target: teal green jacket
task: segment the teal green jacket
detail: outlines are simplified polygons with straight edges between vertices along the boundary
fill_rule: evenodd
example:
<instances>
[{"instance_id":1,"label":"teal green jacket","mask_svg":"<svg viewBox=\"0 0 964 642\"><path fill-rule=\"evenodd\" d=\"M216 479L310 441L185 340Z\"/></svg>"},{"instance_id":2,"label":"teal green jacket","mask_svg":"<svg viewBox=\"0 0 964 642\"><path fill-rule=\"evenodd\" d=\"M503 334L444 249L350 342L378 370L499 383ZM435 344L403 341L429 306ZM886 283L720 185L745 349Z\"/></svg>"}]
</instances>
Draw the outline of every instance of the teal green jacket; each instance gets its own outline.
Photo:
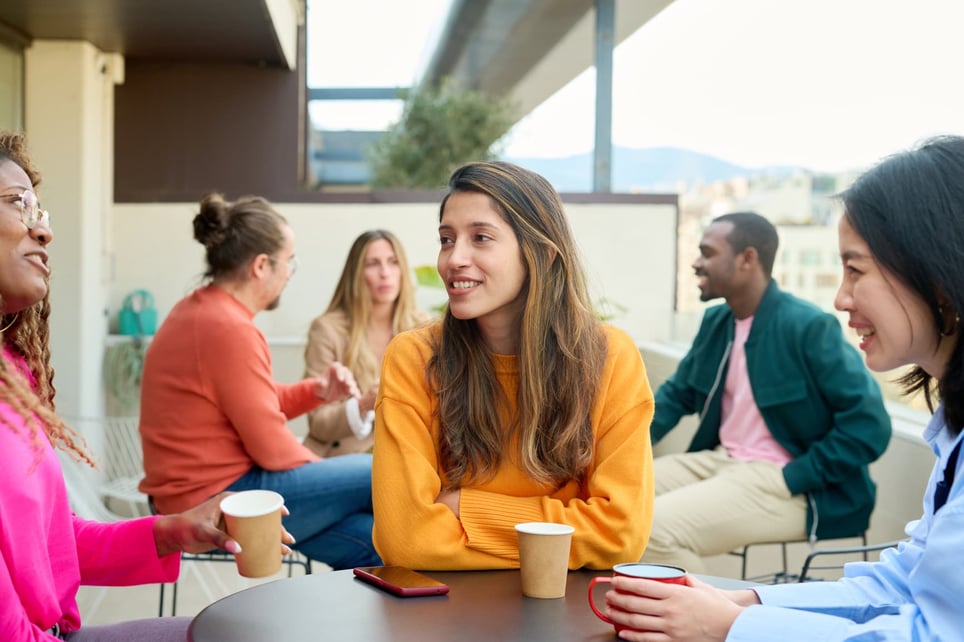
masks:
<instances>
[{"instance_id":1,"label":"teal green jacket","mask_svg":"<svg viewBox=\"0 0 964 642\"><path fill-rule=\"evenodd\" d=\"M771 281L756 311L745 348L749 382L759 410L774 439L795 458L783 468L783 475L791 494L808 494L808 532L819 538L852 536L866 530L874 506L876 489L867 467L886 450L892 430L879 387L867 370L858 352L844 338L836 318L811 304L782 291ZM688 451L711 450L720 444L721 403L730 347L734 337L734 317L728 305L709 307L691 347L673 375L657 390L651 433L654 444L673 428L683 416L698 413L701 421Z\"/></svg>"}]
</instances>

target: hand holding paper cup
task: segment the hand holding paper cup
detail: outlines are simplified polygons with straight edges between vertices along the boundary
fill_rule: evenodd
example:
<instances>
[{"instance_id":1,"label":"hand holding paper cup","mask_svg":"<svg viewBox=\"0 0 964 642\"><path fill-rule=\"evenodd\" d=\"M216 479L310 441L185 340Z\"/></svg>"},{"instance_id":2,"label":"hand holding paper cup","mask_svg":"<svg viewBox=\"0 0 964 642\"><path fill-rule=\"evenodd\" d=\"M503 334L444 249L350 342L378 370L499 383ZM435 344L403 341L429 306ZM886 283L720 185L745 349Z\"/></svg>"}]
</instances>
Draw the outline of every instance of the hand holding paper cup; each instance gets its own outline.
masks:
<instances>
[{"instance_id":1,"label":"hand holding paper cup","mask_svg":"<svg viewBox=\"0 0 964 642\"><path fill-rule=\"evenodd\" d=\"M524 595L535 598L560 598L565 596L571 540L574 528L568 525L546 522L528 522L515 525L518 534L522 590Z\"/></svg>"},{"instance_id":2,"label":"hand holding paper cup","mask_svg":"<svg viewBox=\"0 0 964 642\"><path fill-rule=\"evenodd\" d=\"M282 496L276 492L264 490L250 490L232 494L221 501L220 507L228 534L241 545L241 552L236 554L236 563L240 575L251 578L264 577L278 572L282 568L281 543L282 531L281 522L284 500Z\"/></svg>"},{"instance_id":3,"label":"hand holding paper cup","mask_svg":"<svg viewBox=\"0 0 964 642\"><path fill-rule=\"evenodd\" d=\"M680 567L659 564L643 563L624 563L613 566L613 575L647 579L666 583L685 584L687 571ZM600 583L608 583L612 582L612 577L600 576L592 579L589 584L588 595L589 604L597 617L610 624L614 625L617 634L628 627L613 622L605 613L598 609L593 598L593 588Z\"/></svg>"}]
</instances>

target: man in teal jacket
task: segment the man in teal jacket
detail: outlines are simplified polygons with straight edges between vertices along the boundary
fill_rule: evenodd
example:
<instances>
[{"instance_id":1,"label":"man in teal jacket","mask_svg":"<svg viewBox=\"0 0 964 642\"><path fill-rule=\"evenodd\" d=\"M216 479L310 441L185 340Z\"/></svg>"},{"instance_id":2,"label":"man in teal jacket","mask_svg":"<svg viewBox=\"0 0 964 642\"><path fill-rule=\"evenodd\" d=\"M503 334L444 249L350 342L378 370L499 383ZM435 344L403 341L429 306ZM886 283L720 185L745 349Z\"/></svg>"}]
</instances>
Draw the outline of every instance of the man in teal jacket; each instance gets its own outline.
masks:
<instances>
[{"instance_id":1,"label":"man in teal jacket","mask_svg":"<svg viewBox=\"0 0 964 642\"><path fill-rule=\"evenodd\" d=\"M701 300L723 297L727 303L709 308L690 349L674 373L657 391L651 433L654 444L672 429L684 415L699 413L700 424L687 452L655 459L656 497L653 532L643 560L681 565L696 573L704 569L700 558L723 553L756 542L853 536L866 530L875 500L875 488L867 466L885 451L892 429L879 388L854 348L845 341L836 317L779 289L770 276L779 238L775 229L765 218L753 213L734 213L715 218L702 237L699 257L692 267L700 278Z\"/></svg>"}]
</instances>

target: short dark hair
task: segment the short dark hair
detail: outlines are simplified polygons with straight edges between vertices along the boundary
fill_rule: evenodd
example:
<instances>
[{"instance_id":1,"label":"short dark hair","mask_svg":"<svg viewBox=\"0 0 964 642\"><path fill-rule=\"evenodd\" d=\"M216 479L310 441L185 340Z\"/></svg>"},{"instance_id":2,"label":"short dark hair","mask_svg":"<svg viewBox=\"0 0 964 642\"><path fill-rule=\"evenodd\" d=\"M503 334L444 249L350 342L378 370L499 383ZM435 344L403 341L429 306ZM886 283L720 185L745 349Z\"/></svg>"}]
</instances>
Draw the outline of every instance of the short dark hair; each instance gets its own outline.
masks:
<instances>
[{"instance_id":1,"label":"short dark hair","mask_svg":"<svg viewBox=\"0 0 964 642\"><path fill-rule=\"evenodd\" d=\"M729 222L734 226L727 238L735 253L739 253L750 247L756 249L760 264L766 276L771 276L776 253L779 242L777 230L769 220L755 212L734 212L717 217L712 222Z\"/></svg>"}]
</instances>

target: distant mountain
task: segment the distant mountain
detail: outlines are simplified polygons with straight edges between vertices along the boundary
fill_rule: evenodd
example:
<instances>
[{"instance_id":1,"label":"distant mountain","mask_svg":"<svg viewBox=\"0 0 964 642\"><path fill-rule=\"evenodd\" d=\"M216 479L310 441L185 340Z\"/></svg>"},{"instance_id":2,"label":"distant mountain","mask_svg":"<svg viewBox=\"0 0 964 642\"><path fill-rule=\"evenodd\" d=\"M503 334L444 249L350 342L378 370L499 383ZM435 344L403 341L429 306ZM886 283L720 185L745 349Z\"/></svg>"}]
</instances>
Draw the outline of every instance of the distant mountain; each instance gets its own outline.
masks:
<instances>
[{"instance_id":1,"label":"distant mountain","mask_svg":"<svg viewBox=\"0 0 964 642\"><path fill-rule=\"evenodd\" d=\"M685 182L688 186L762 173L789 173L795 168L783 167L753 168L740 166L712 156L684 149L669 147L639 148L613 147L612 192L653 191L676 191L680 182ZM562 158L506 157L505 160L519 164L543 175L561 192L588 192L592 190L592 153L585 153Z\"/></svg>"}]
</instances>

